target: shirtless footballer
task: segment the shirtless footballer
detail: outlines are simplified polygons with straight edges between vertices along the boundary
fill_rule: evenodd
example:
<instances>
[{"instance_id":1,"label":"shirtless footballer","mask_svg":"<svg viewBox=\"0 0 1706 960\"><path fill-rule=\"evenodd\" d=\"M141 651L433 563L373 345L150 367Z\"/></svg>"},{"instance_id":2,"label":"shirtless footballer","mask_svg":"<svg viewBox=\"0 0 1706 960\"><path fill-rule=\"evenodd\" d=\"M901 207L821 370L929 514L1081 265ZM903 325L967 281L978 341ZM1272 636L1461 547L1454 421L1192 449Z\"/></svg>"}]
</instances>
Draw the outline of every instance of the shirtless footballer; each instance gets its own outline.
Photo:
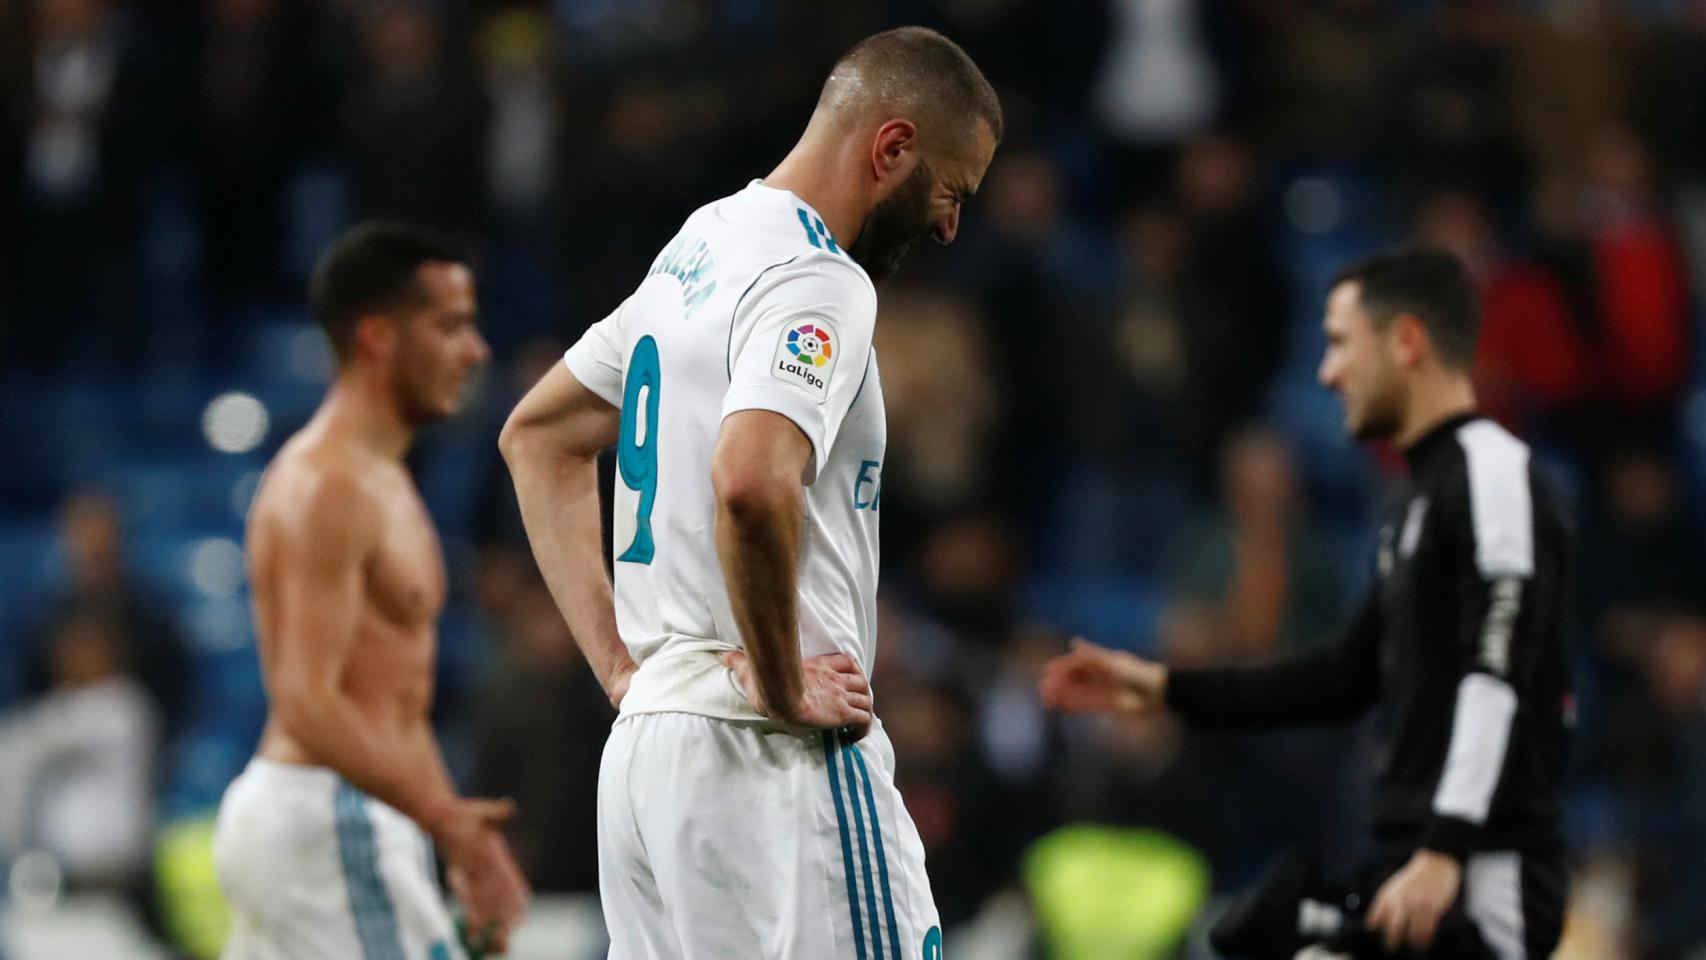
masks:
<instances>
[{"instance_id":1,"label":"shirtless footballer","mask_svg":"<svg viewBox=\"0 0 1706 960\"><path fill-rule=\"evenodd\" d=\"M424 231L398 224L369 223L350 230L320 259L311 286L312 309L338 354L339 375L313 419L284 445L265 474L248 519L246 551L269 715L256 755L222 800L215 839L215 862L235 918L226 960L447 960L503 950L530 894L499 828L513 810L510 801L460 798L450 780L429 720L438 616L445 600L446 574L436 533L403 459L419 427L456 412L464 380L490 353L478 329L472 272L458 253ZM460 936L436 881L433 846L446 857L451 886L464 911L465 936Z\"/></svg>"}]
</instances>

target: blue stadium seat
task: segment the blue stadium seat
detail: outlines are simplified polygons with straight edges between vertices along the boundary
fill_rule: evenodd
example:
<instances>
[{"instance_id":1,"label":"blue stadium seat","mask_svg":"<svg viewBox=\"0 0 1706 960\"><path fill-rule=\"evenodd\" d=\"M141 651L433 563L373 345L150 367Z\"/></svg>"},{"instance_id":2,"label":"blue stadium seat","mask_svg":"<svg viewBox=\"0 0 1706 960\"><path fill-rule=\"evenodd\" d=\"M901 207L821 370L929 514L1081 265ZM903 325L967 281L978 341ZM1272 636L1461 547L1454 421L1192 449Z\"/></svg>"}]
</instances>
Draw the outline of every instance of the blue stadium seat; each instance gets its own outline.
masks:
<instances>
[{"instance_id":1,"label":"blue stadium seat","mask_svg":"<svg viewBox=\"0 0 1706 960\"><path fill-rule=\"evenodd\" d=\"M1171 555L1178 535L1194 519L1195 509L1190 492L1178 479L1162 474L1081 466L1062 470L1059 496L1050 511L1047 536L1039 552L1040 566L1056 575L1081 574L1090 576L1129 573L1153 574L1161 571Z\"/></svg>"},{"instance_id":2,"label":"blue stadium seat","mask_svg":"<svg viewBox=\"0 0 1706 960\"><path fill-rule=\"evenodd\" d=\"M19 693L17 685L21 678L21 662L30 629L40 615L42 606L53 594L63 575L63 560L52 522L44 519L0 523L0 707L9 702Z\"/></svg>"},{"instance_id":3,"label":"blue stadium seat","mask_svg":"<svg viewBox=\"0 0 1706 960\"><path fill-rule=\"evenodd\" d=\"M10 597L49 589L62 575L63 559L57 538L56 522L49 518L37 518L0 522L0 604Z\"/></svg>"},{"instance_id":4,"label":"blue stadium seat","mask_svg":"<svg viewBox=\"0 0 1706 960\"><path fill-rule=\"evenodd\" d=\"M29 454L11 458L0 482L7 508L35 513L50 509L63 490L86 483L98 476L114 452L123 449L136 434L136 420L125 386L93 379L67 379L52 382L15 378L0 397L0 446Z\"/></svg>"},{"instance_id":5,"label":"blue stadium seat","mask_svg":"<svg viewBox=\"0 0 1706 960\"><path fill-rule=\"evenodd\" d=\"M167 532L145 532L132 537L127 551L130 569L148 587L161 592L164 599L181 604L208 598L203 584L236 584L239 591L244 577L241 567L240 545L235 553L230 548L239 544L240 531L227 527L215 529L184 529ZM221 552L204 556L199 578L197 567L197 550L206 543L223 541L227 544Z\"/></svg>"},{"instance_id":6,"label":"blue stadium seat","mask_svg":"<svg viewBox=\"0 0 1706 960\"><path fill-rule=\"evenodd\" d=\"M114 465L105 484L117 499L129 529L139 533L169 532L187 529L240 533L246 510L263 465L257 457L220 454L208 451L200 455L178 459L125 461Z\"/></svg>"}]
</instances>

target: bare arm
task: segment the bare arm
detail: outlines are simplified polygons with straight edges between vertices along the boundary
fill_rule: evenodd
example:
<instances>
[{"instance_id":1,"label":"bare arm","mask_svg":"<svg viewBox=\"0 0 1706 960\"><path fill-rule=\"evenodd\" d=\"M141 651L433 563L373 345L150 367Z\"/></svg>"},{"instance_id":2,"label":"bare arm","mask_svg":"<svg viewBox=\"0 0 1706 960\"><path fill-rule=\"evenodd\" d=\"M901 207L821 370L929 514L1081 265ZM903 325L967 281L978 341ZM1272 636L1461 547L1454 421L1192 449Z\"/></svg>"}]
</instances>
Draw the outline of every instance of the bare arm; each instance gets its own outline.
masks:
<instances>
[{"instance_id":1,"label":"bare arm","mask_svg":"<svg viewBox=\"0 0 1706 960\"><path fill-rule=\"evenodd\" d=\"M605 567L596 457L617 441L621 412L581 384L563 364L556 364L523 398L504 425L498 445L510 469L532 551L562 615L613 705L619 705L635 666L617 632L611 583Z\"/></svg>"},{"instance_id":2,"label":"bare arm","mask_svg":"<svg viewBox=\"0 0 1706 960\"><path fill-rule=\"evenodd\" d=\"M776 710L798 701L803 690L797 609L797 570L803 514L801 477L813 451L805 435L788 419L771 411L753 410L735 413L724 421L713 458L712 479L716 498L715 539L733 611L762 701Z\"/></svg>"},{"instance_id":3,"label":"bare arm","mask_svg":"<svg viewBox=\"0 0 1706 960\"><path fill-rule=\"evenodd\" d=\"M804 506L800 479L813 453L811 444L792 420L768 410L743 410L724 419L712 463L712 480L716 499L715 538L731 606L745 649L745 658L731 655L731 664L760 712L792 725L823 728L847 727L860 737L871 723L869 686L855 662L839 653L802 662L798 618L798 567Z\"/></svg>"}]
</instances>

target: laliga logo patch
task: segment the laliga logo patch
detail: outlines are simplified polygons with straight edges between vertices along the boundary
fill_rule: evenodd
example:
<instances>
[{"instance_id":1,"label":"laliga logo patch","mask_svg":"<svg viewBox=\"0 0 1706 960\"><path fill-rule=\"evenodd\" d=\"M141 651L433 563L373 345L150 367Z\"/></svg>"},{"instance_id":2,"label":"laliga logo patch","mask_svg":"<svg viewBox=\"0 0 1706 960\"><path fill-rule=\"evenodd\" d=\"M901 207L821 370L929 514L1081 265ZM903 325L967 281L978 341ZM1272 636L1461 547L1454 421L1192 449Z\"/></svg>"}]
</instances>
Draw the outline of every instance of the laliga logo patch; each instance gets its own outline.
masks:
<instances>
[{"instance_id":1,"label":"laliga logo patch","mask_svg":"<svg viewBox=\"0 0 1706 960\"><path fill-rule=\"evenodd\" d=\"M789 331L787 338L788 348L795 357L820 367L826 364L832 357L831 335L827 329L817 327L813 324L808 323Z\"/></svg>"},{"instance_id":2,"label":"laliga logo patch","mask_svg":"<svg viewBox=\"0 0 1706 960\"><path fill-rule=\"evenodd\" d=\"M773 368L774 375L780 379L803 386L820 398L827 395L828 380L836 362L835 344L837 339L831 327L823 319L815 318L792 325L783 335L776 350Z\"/></svg>"}]
</instances>

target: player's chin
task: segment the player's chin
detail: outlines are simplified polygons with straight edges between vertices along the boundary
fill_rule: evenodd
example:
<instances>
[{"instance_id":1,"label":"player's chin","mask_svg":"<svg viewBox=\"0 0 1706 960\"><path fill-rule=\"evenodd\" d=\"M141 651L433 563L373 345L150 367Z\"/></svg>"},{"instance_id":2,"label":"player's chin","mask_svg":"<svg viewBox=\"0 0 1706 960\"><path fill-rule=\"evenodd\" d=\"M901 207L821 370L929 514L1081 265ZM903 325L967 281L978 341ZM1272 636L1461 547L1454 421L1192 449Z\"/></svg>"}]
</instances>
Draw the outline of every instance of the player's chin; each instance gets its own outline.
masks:
<instances>
[{"instance_id":1,"label":"player's chin","mask_svg":"<svg viewBox=\"0 0 1706 960\"><path fill-rule=\"evenodd\" d=\"M462 406L460 392L442 395L430 395L423 398L416 409L417 418L425 422L435 422L450 418L458 413Z\"/></svg>"},{"instance_id":2,"label":"player's chin","mask_svg":"<svg viewBox=\"0 0 1706 960\"><path fill-rule=\"evenodd\" d=\"M447 417L453 416L462 410L467 393L467 378L459 378L446 386L445 390L441 395L437 405L440 416Z\"/></svg>"},{"instance_id":3,"label":"player's chin","mask_svg":"<svg viewBox=\"0 0 1706 960\"><path fill-rule=\"evenodd\" d=\"M1361 437L1364 427L1364 419L1346 402L1344 411L1343 424L1346 433L1352 437Z\"/></svg>"}]
</instances>

